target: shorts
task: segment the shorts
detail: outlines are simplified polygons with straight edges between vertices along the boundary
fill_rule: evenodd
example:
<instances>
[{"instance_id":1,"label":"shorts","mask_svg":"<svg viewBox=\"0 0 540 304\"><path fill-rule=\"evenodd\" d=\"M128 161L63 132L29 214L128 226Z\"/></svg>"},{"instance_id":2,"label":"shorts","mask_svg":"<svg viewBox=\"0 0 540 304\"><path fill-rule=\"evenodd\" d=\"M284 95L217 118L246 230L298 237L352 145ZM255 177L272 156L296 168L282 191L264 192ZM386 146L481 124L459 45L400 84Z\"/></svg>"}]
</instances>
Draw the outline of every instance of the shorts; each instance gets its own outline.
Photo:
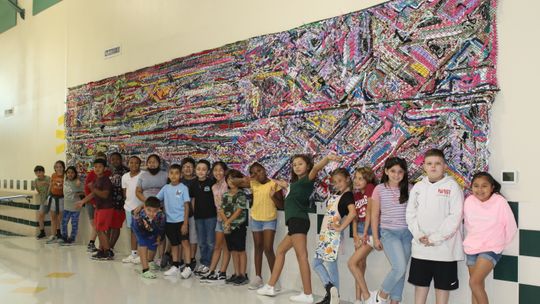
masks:
<instances>
[{"instance_id":1,"label":"shorts","mask_svg":"<svg viewBox=\"0 0 540 304\"><path fill-rule=\"evenodd\" d=\"M124 210L114 209L113 218L111 224L111 228L114 229L118 229L122 228L123 222L125 221L126 217Z\"/></svg>"},{"instance_id":2,"label":"shorts","mask_svg":"<svg viewBox=\"0 0 540 304\"><path fill-rule=\"evenodd\" d=\"M125 212L126 227L130 229L131 229L132 215L131 211L124 210Z\"/></svg>"},{"instance_id":3,"label":"shorts","mask_svg":"<svg viewBox=\"0 0 540 304\"><path fill-rule=\"evenodd\" d=\"M498 254L494 252L490 251L488 252L483 252L476 254L471 254L473 255L466 254L466 265L469 266L473 266L475 265L478 258L479 257L490 261L493 265L495 267L498 262L501 258L503 254Z\"/></svg>"},{"instance_id":4,"label":"shorts","mask_svg":"<svg viewBox=\"0 0 540 304\"><path fill-rule=\"evenodd\" d=\"M111 228L114 216L115 210L111 208L107 208L109 209L96 209L94 217L94 222L96 231L107 231Z\"/></svg>"},{"instance_id":5,"label":"shorts","mask_svg":"<svg viewBox=\"0 0 540 304\"><path fill-rule=\"evenodd\" d=\"M47 202L49 210L58 214L64 210L64 202L63 197L55 196L52 195L48 197L48 202Z\"/></svg>"},{"instance_id":6,"label":"shorts","mask_svg":"<svg viewBox=\"0 0 540 304\"><path fill-rule=\"evenodd\" d=\"M410 268L408 282L416 286L429 287L433 279L434 283L434 288L441 290L455 290L459 288L459 284L457 266L457 261L449 261L451 262L426 260L411 258Z\"/></svg>"},{"instance_id":7,"label":"shorts","mask_svg":"<svg viewBox=\"0 0 540 304\"><path fill-rule=\"evenodd\" d=\"M189 217L188 229L189 231L189 240L190 244L197 244L198 242L197 234L196 230L196 226L194 217L192 216L193 217Z\"/></svg>"},{"instance_id":8,"label":"shorts","mask_svg":"<svg viewBox=\"0 0 540 304\"><path fill-rule=\"evenodd\" d=\"M305 219L297 218L290 218L287 223L288 229L288 235L299 234L307 234L309 230L310 226L310 221Z\"/></svg>"},{"instance_id":9,"label":"shorts","mask_svg":"<svg viewBox=\"0 0 540 304\"><path fill-rule=\"evenodd\" d=\"M223 233L224 232L223 228L223 224L221 220L220 222L219 219L216 224L215 232L219 232Z\"/></svg>"},{"instance_id":10,"label":"shorts","mask_svg":"<svg viewBox=\"0 0 540 304\"><path fill-rule=\"evenodd\" d=\"M39 212L45 214L46 214L50 212L50 207L47 201L43 202L42 201L39 208Z\"/></svg>"},{"instance_id":11,"label":"shorts","mask_svg":"<svg viewBox=\"0 0 540 304\"><path fill-rule=\"evenodd\" d=\"M260 232L266 230L271 230L276 231L277 223L277 219L269 221L259 221L252 218L250 218L250 225L252 232Z\"/></svg>"},{"instance_id":12,"label":"shorts","mask_svg":"<svg viewBox=\"0 0 540 304\"><path fill-rule=\"evenodd\" d=\"M241 226L233 230L232 230L230 234L225 234L225 238L227 246L228 251L235 251L240 252L245 251L246 243L246 235L247 229L245 225L241 225Z\"/></svg>"},{"instance_id":13,"label":"shorts","mask_svg":"<svg viewBox=\"0 0 540 304\"><path fill-rule=\"evenodd\" d=\"M165 228L165 233L170 242L172 246L176 246L180 245L182 241L187 240L189 240L189 231L187 235L183 235L181 232L181 228L183 224L183 222L178 222L180 223L166 223Z\"/></svg>"},{"instance_id":14,"label":"shorts","mask_svg":"<svg viewBox=\"0 0 540 304\"><path fill-rule=\"evenodd\" d=\"M89 219L92 221L94 220L95 211L95 207L92 203L88 202L87 204L86 202L86 207Z\"/></svg>"}]
</instances>

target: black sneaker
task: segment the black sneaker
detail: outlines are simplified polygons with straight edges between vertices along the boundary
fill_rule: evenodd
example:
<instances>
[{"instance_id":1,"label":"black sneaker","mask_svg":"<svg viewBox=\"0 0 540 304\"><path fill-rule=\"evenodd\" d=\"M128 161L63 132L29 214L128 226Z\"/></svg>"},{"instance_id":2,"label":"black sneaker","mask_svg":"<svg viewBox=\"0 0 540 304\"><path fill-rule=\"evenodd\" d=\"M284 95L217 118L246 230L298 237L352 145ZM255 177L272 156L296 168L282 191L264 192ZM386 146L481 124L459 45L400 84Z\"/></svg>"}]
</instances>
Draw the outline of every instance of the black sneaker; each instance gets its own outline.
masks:
<instances>
[{"instance_id":1,"label":"black sneaker","mask_svg":"<svg viewBox=\"0 0 540 304\"><path fill-rule=\"evenodd\" d=\"M99 250L91 256L91 259L95 260L99 260L104 259L102 258L106 255L105 254L103 251Z\"/></svg>"},{"instance_id":2,"label":"black sneaker","mask_svg":"<svg viewBox=\"0 0 540 304\"><path fill-rule=\"evenodd\" d=\"M91 253L95 253L99 250L96 247L94 242L89 242L87 246L87 252Z\"/></svg>"},{"instance_id":3,"label":"black sneaker","mask_svg":"<svg viewBox=\"0 0 540 304\"><path fill-rule=\"evenodd\" d=\"M106 252L104 252L103 257L102 256L101 260L113 260L114 258L114 252L110 249Z\"/></svg>"},{"instance_id":4,"label":"black sneaker","mask_svg":"<svg viewBox=\"0 0 540 304\"><path fill-rule=\"evenodd\" d=\"M247 277L245 276L238 276L236 280L233 282L232 283L233 285L238 286L245 285L249 283L249 281Z\"/></svg>"},{"instance_id":5,"label":"black sneaker","mask_svg":"<svg viewBox=\"0 0 540 304\"><path fill-rule=\"evenodd\" d=\"M166 252L161 259L160 267L163 269L167 268L168 266L172 266L172 257L170 253L168 252Z\"/></svg>"},{"instance_id":6,"label":"black sneaker","mask_svg":"<svg viewBox=\"0 0 540 304\"><path fill-rule=\"evenodd\" d=\"M225 284L226 278L226 274L224 273L216 273L209 277L208 276L207 283L209 284L218 285Z\"/></svg>"},{"instance_id":7,"label":"black sneaker","mask_svg":"<svg viewBox=\"0 0 540 304\"><path fill-rule=\"evenodd\" d=\"M317 302L317 304L329 304L331 296L330 295L330 290L332 286L333 288L333 284L329 283L325 286L326 293L324 297L321 301Z\"/></svg>"},{"instance_id":8,"label":"black sneaker","mask_svg":"<svg viewBox=\"0 0 540 304\"><path fill-rule=\"evenodd\" d=\"M45 231L43 230L39 231L41 232L36 236L36 239L42 239L46 237Z\"/></svg>"},{"instance_id":9,"label":"black sneaker","mask_svg":"<svg viewBox=\"0 0 540 304\"><path fill-rule=\"evenodd\" d=\"M114 251L111 249L109 249L108 252L109 255L114 258Z\"/></svg>"},{"instance_id":10,"label":"black sneaker","mask_svg":"<svg viewBox=\"0 0 540 304\"><path fill-rule=\"evenodd\" d=\"M232 276L225 280L225 284L232 284L235 280L236 282L237 277L234 273Z\"/></svg>"},{"instance_id":11,"label":"black sneaker","mask_svg":"<svg viewBox=\"0 0 540 304\"><path fill-rule=\"evenodd\" d=\"M215 272L213 271L212 271L206 275L200 277L199 281L201 282L199 283L208 283L207 281L210 277L215 276Z\"/></svg>"}]
</instances>

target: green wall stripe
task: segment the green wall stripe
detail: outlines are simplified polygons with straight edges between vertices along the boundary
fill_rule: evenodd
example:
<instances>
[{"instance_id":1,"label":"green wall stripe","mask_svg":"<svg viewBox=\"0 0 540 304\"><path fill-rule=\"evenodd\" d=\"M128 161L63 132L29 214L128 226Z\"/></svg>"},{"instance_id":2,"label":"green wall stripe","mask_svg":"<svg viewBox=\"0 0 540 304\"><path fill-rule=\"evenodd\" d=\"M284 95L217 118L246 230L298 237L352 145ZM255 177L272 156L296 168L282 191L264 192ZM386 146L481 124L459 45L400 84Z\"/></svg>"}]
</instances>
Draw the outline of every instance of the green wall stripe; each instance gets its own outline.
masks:
<instances>
[{"instance_id":1,"label":"green wall stripe","mask_svg":"<svg viewBox=\"0 0 540 304\"><path fill-rule=\"evenodd\" d=\"M24 235L17 234L9 231L3 230L0 229L0 235L9 236L22 236Z\"/></svg>"},{"instance_id":2,"label":"green wall stripe","mask_svg":"<svg viewBox=\"0 0 540 304\"><path fill-rule=\"evenodd\" d=\"M540 257L540 231L528 230L523 230L519 229L519 254L525 256Z\"/></svg>"},{"instance_id":3,"label":"green wall stripe","mask_svg":"<svg viewBox=\"0 0 540 304\"><path fill-rule=\"evenodd\" d=\"M31 204L27 203L23 203L10 201L0 201L0 206L5 206L21 208L26 209L39 210L40 205Z\"/></svg>"},{"instance_id":4,"label":"green wall stripe","mask_svg":"<svg viewBox=\"0 0 540 304\"><path fill-rule=\"evenodd\" d=\"M39 225L40 224L36 221L32 221L24 219L17 218L3 215L0 215L0 220L8 221L10 222L17 223L34 227L38 227ZM51 221L45 221L45 226L50 226Z\"/></svg>"},{"instance_id":5,"label":"green wall stripe","mask_svg":"<svg viewBox=\"0 0 540 304\"><path fill-rule=\"evenodd\" d=\"M57 3L58 3L62 0L33 0L33 15L35 15L43 11Z\"/></svg>"},{"instance_id":6,"label":"green wall stripe","mask_svg":"<svg viewBox=\"0 0 540 304\"><path fill-rule=\"evenodd\" d=\"M540 301L540 287L538 286L527 285L523 284L519 284L519 304L528 304L539 303Z\"/></svg>"},{"instance_id":7,"label":"green wall stripe","mask_svg":"<svg viewBox=\"0 0 540 304\"><path fill-rule=\"evenodd\" d=\"M518 202L514 202L510 201L508 202L512 211L514 215L515 220L519 227L519 206Z\"/></svg>"},{"instance_id":8,"label":"green wall stripe","mask_svg":"<svg viewBox=\"0 0 540 304\"><path fill-rule=\"evenodd\" d=\"M513 256L503 255L497 264L494 270L493 275L494 279L514 282L518 282L518 256Z\"/></svg>"},{"instance_id":9,"label":"green wall stripe","mask_svg":"<svg viewBox=\"0 0 540 304\"><path fill-rule=\"evenodd\" d=\"M0 1L0 33L2 33L6 31L15 26L16 26L17 20L17 14L15 9L9 4L7 0L3 0L5 1Z\"/></svg>"}]
</instances>

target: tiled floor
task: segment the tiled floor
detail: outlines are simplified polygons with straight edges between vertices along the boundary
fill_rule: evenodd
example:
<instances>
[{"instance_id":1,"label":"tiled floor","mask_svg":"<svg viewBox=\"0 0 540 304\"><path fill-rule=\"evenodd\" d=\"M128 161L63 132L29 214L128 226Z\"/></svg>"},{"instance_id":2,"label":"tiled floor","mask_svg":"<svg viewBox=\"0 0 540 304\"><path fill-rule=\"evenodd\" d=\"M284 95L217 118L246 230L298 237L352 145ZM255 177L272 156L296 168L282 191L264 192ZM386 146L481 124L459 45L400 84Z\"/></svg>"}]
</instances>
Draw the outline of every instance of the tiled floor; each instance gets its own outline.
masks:
<instances>
[{"instance_id":1,"label":"tiled floor","mask_svg":"<svg viewBox=\"0 0 540 304\"><path fill-rule=\"evenodd\" d=\"M136 272L138 266L121 264L120 258L114 261L96 261L90 260L84 246L60 247L56 245L48 245L29 237L0 237L0 303L101 303L202 303L269 304L289 303L288 297L294 293L290 290L285 290L282 295L272 298L258 296L246 286L239 287L229 286L214 286L202 285L194 278L186 280L176 279L165 279L161 274L157 280L143 280Z\"/></svg>"}]
</instances>

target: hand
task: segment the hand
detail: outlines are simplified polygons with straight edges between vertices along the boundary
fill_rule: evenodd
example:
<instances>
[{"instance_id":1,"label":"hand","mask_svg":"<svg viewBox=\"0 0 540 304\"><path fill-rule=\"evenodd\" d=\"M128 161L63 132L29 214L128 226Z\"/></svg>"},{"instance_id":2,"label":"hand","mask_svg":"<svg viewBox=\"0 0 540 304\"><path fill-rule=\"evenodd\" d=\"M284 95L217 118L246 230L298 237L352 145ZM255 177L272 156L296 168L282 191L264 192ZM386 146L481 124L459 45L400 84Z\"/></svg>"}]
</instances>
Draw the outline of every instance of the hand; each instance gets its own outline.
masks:
<instances>
[{"instance_id":1,"label":"hand","mask_svg":"<svg viewBox=\"0 0 540 304\"><path fill-rule=\"evenodd\" d=\"M426 246L434 246L432 245L434 244L430 243L429 238L428 236L424 236L419 239L420 243L424 244Z\"/></svg>"},{"instance_id":2,"label":"hand","mask_svg":"<svg viewBox=\"0 0 540 304\"><path fill-rule=\"evenodd\" d=\"M149 230L150 228L150 227L149 223L145 220L143 218L143 222L145 229Z\"/></svg>"},{"instance_id":3,"label":"hand","mask_svg":"<svg viewBox=\"0 0 540 304\"><path fill-rule=\"evenodd\" d=\"M326 157L328 161L341 161L342 159L342 157L338 155L334 152L330 152Z\"/></svg>"},{"instance_id":4,"label":"hand","mask_svg":"<svg viewBox=\"0 0 540 304\"><path fill-rule=\"evenodd\" d=\"M342 230L341 226L339 222L334 222L331 224L331 228L337 231L337 232L341 232Z\"/></svg>"},{"instance_id":5,"label":"hand","mask_svg":"<svg viewBox=\"0 0 540 304\"><path fill-rule=\"evenodd\" d=\"M383 247L381 241L378 239L380 238L375 238L374 241L374 248L379 251L383 249Z\"/></svg>"},{"instance_id":6,"label":"hand","mask_svg":"<svg viewBox=\"0 0 540 304\"><path fill-rule=\"evenodd\" d=\"M361 247L363 243L363 241L361 237L358 235L356 234L353 236L355 249L357 249Z\"/></svg>"},{"instance_id":7,"label":"hand","mask_svg":"<svg viewBox=\"0 0 540 304\"><path fill-rule=\"evenodd\" d=\"M369 236L367 232L365 232L364 234L363 232L362 239L363 243L366 244L369 242Z\"/></svg>"},{"instance_id":8,"label":"hand","mask_svg":"<svg viewBox=\"0 0 540 304\"><path fill-rule=\"evenodd\" d=\"M182 235L187 235L188 233L188 224L184 222L184 223L181 228L181 231Z\"/></svg>"},{"instance_id":9,"label":"hand","mask_svg":"<svg viewBox=\"0 0 540 304\"><path fill-rule=\"evenodd\" d=\"M141 206L136 207L132 212L133 215L138 215L142 209L143 208L142 204Z\"/></svg>"},{"instance_id":10,"label":"hand","mask_svg":"<svg viewBox=\"0 0 540 304\"><path fill-rule=\"evenodd\" d=\"M81 199L79 202L78 200L75 204L75 207L79 209L83 207L84 205L84 203Z\"/></svg>"}]
</instances>

